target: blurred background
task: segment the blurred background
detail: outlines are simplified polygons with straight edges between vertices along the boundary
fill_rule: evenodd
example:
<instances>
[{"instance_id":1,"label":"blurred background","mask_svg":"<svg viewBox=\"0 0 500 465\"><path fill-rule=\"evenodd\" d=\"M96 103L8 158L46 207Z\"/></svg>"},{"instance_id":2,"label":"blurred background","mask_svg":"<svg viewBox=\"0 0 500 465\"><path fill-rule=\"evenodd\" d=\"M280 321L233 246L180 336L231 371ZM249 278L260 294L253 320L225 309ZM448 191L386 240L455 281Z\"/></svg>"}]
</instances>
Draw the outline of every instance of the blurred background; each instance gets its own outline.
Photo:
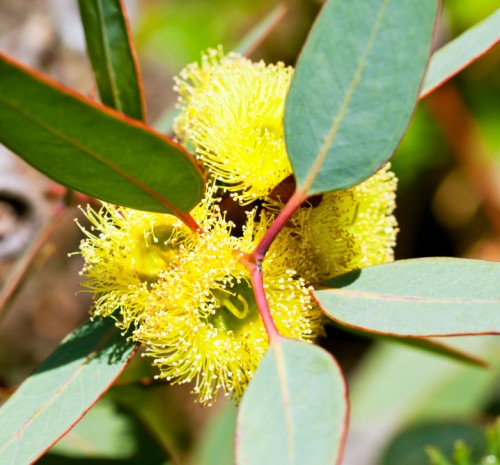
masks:
<instances>
[{"instance_id":1,"label":"blurred background","mask_svg":"<svg viewBox=\"0 0 500 465\"><path fill-rule=\"evenodd\" d=\"M451 256L500 261L500 47L496 47L419 104L414 119L391 164L399 179L397 215L400 227L396 255L398 259L431 256ZM323 343L340 361L347 374L351 391L352 421L344 465L427 465L424 446L433 443L449 454L456 438L467 439L478 457L485 447L480 427L500 414L500 344L497 337L459 338L447 341L490 362L490 369L476 368L385 341L364 339L332 326ZM72 219L81 216L76 208L59 211L61 189L0 146L0 278L4 288L15 273L27 276L21 290L0 310L0 403L54 348L62 338L87 318L91 298L79 291L80 256L67 254L77 250L80 234ZM172 387L149 381L154 372L137 356L115 386L64 439L38 462L44 464L156 464L231 465L235 407L221 398L213 409L195 405L187 387ZM204 49L221 44L227 52L233 49L280 3L267 0L126 0L144 81L149 121L166 128L174 98L172 77L188 63L196 60ZM87 95L93 94L94 80L85 49L76 0L0 0L0 50ZM287 11L250 56L268 62L283 61L292 66L321 3L313 0L290 0L283 4ZM444 0L436 46L441 46L498 9L498 0Z\"/></svg>"}]
</instances>

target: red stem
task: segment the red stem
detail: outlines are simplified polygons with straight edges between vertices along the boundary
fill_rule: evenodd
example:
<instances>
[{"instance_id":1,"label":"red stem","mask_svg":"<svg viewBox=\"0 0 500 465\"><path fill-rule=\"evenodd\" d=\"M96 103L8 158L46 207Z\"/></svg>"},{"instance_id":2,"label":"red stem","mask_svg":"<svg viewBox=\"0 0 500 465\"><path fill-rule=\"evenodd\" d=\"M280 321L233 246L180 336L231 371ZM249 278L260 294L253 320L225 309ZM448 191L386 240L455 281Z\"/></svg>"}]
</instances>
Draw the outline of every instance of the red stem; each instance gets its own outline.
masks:
<instances>
[{"instance_id":1,"label":"red stem","mask_svg":"<svg viewBox=\"0 0 500 465\"><path fill-rule=\"evenodd\" d=\"M257 265L261 265L270 246L280 231L299 207L307 198L305 191L300 190L296 190L285 206L264 236L253 252L252 255Z\"/></svg>"},{"instance_id":2,"label":"red stem","mask_svg":"<svg viewBox=\"0 0 500 465\"><path fill-rule=\"evenodd\" d=\"M185 214L184 214L180 212L175 212L176 216L193 232L202 234L203 230L189 213Z\"/></svg>"},{"instance_id":3,"label":"red stem","mask_svg":"<svg viewBox=\"0 0 500 465\"><path fill-rule=\"evenodd\" d=\"M271 315L264 289L263 280L262 267L256 264L252 264L249 268L254 293L257 305L265 328L269 338L270 343L273 344L280 336L279 332Z\"/></svg>"},{"instance_id":4,"label":"red stem","mask_svg":"<svg viewBox=\"0 0 500 465\"><path fill-rule=\"evenodd\" d=\"M265 293L263 281L263 274L262 265L266 254L270 246L280 231L289 220L294 213L307 198L305 191L300 190L295 192L284 207L250 256L245 257L244 262L250 272L253 289L258 309L267 333L271 344L276 343L280 337L281 337L272 317Z\"/></svg>"}]
</instances>

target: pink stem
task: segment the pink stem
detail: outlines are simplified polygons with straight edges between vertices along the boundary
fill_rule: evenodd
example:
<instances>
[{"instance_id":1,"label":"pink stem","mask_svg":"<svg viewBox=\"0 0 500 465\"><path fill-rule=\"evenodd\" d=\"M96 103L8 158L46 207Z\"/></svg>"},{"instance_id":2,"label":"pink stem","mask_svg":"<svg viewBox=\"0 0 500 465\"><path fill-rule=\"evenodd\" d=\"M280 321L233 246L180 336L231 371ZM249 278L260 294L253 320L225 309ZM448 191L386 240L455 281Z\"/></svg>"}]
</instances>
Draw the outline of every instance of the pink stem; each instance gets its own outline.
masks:
<instances>
[{"instance_id":1,"label":"pink stem","mask_svg":"<svg viewBox=\"0 0 500 465\"><path fill-rule=\"evenodd\" d=\"M271 315L264 289L262 268L254 263L253 266L249 267L253 289L257 305L265 328L269 338L270 343L273 344L280 336L279 332Z\"/></svg>"},{"instance_id":2,"label":"pink stem","mask_svg":"<svg viewBox=\"0 0 500 465\"><path fill-rule=\"evenodd\" d=\"M176 216L189 228L192 232L201 234L204 232L202 228L197 223L194 219L189 213L185 214L178 211L179 212L175 212Z\"/></svg>"},{"instance_id":3,"label":"pink stem","mask_svg":"<svg viewBox=\"0 0 500 465\"><path fill-rule=\"evenodd\" d=\"M294 193L278 216L257 246L252 255L257 265L261 265L270 246L280 231L299 207L307 199L307 194L301 190L294 191Z\"/></svg>"},{"instance_id":4,"label":"pink stem","mask_svg":"<svg viewBox=\"0 0 500 465\"><path fill-rule=\"evenodd\" d=\"M270 246L280 231L299 207L306 200L307 196L304 191L296 191L289 200L250 256L244 262L250 272L252 284L256 301L260 314L271 344L274 344L281 337L272 317L264 290L262 265L266 254Z\"/></svg>"}]
</instances>

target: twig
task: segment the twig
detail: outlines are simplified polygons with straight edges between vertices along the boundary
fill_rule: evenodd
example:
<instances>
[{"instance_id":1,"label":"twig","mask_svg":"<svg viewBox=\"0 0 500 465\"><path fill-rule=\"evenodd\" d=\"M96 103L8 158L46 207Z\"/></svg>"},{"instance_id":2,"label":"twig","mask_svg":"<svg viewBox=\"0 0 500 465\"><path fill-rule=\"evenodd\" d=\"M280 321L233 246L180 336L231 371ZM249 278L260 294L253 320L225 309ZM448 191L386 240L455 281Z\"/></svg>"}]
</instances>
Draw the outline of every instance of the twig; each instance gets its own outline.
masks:
<instances>
[{"instance_id":1,"label":"twig","mask_svg":"<svg viewBox=\"0 0 500 465\"><path fill-rule=\"evenodd\" d=\"M249 256L244 256L242 262L248 269L250 273L253 289L258 309L267 333L271 344L276 343L280 337L281 337L272 317L265 293L263 281L263 271L262 267L265 256L275 238L294 213L302 204L306 200L307 194L301 190L294 193L277 217L254 250Z\"/></svg>"},{"instance_id":2,"label":"twig","mask_svg":"<svg viewBox=\"0 0 500 465\"><path fill-rule=\"evenodd\" d=\"M29 274L33 269L34 265L34 260L50 236L57 228L60 224L67 210L64 206L59 205L54 212L53 215L43 227L37 236L24 253L6 279L6 281L0 293L0 322L6 316L9 305L17 294L26 280Z\"/></svg>"}]
</instances>

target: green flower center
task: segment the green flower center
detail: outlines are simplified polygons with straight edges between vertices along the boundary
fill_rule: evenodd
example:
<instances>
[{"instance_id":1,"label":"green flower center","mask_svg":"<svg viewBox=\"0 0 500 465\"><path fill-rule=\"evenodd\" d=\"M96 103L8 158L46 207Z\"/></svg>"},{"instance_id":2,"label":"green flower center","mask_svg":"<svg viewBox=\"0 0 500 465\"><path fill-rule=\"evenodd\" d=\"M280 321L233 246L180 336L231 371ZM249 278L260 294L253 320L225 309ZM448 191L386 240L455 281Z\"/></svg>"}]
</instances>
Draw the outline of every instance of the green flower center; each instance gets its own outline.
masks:
<instances>
[{"instance_id":1,"label":"green flower center","mask_svg":"<svg viewBox=\"0 0 500 465\"><path fill-rule=\"evenodd\" d=\"M259 317L258 309L251 286L243 279L241 282L236 284L229 290L219 290L221 289L212 290L212 293L220 305L213 314L208 317L208 321L215 327L228 332L230 331L236 334L241 333L247 325Z\"/></svg>"},{"instance_id":2,"label":"green flower center","mask_svg":"<svg viewBox=\"0 0 500 465\"><path fill-rule=\"evenodd\" d=\"M138 237L135 256L134 268L140 280L151 284L155 282L159 279L160 274L175 258L178 246L173 238L177 228L170 225L160 225L155 227L151 235Z\"/></svg>"}]
</instances>

